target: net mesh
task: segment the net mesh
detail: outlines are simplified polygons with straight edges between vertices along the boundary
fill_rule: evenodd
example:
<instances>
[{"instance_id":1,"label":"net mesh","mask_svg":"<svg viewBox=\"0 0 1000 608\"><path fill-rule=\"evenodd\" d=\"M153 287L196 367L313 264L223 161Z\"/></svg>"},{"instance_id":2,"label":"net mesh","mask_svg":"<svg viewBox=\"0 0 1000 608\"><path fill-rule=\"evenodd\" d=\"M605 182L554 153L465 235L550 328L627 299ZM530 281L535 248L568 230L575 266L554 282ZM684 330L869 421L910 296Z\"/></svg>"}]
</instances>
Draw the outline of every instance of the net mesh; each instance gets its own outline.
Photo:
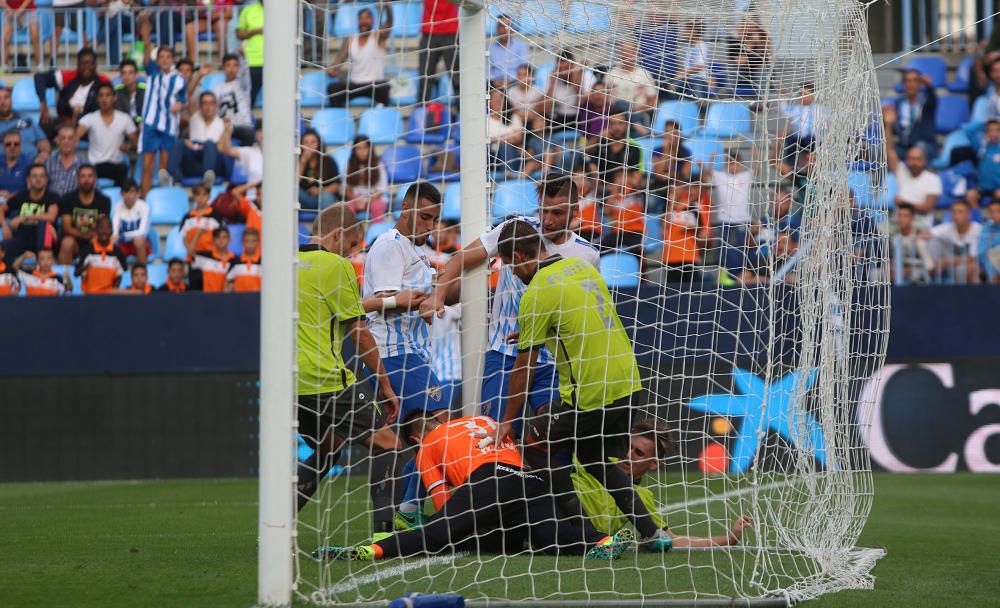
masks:
<instances>
[{"instance_id":1,"label":"net mesh","mask_svg":"<svg viewBox=\"0 0 1000 608\"><path fill-rule=\"evenodd\" d=\"M296 591L304 600L329 605L376 603L411 592L460 593L473 600L645 601L775 597L795 602L842 589L872 587L871 569L881 552L855 547L871 506L873 488L857 405L861 386L884 359L888 327L885 245L880 226L885 168L878 95L863 5L853 0L649 0L640 4L607 1L489 0L487 133L460 133L457 12L441 1L353 3L330 8L301 3L301 241L307 243L314 212L344 200L365 224L365 242L349 255L362 282L384 276L385 257L369 255L376 239L399 222L414 226L402 200L411 183L423 179L442 191L440 222L420 250L440 276L454 252L463 203L486 205L494 227L512 216L539 217L537 187L559 175L570 175L581 196L570 230L592 246L637 360L643 384L632 411L670 428L677 450L639 482L676 538L671 554L630 549L611 565L519 545L501 550L455 540L431 554L378 562L311 559L316 547L367 544L373 533L370 449L360 440L334 458L307 459L316 445L312 436L301 440L302 469L327 476L314 493L302 492L296 543ZM491 322L469 317L456 305L431 324L395 324L418 314L376 310L367 316L382 357L400 365L395 392L430 405L448 397L462 379L460 331ZM488 194L474 203L461 201L459 137L479 137L489 147ZM495 293L513 276L490 257L492 330L483 351L496 350L503 320L517 317ZM368 285L365 295L432 288L405 273L396 286ZM300 366L305 336L319 339L330 331L328 316L310 326L300 314ZM700 550L699 544L728 544L731 525L743 515L754 521L736 545ZM343 404L299 401L299 422L325 408L340 417ZM300 368L299 393L322 394L338 369L304 384ZM420 342L424 359L397 356L396 343ZM330 281L316 292L333 300L346 286ZM440 380L430 392L419 378L428 365ZM485 539L496 525L484 522L472 537ZM347 361L361 379L367 374L357 357ZM580 303L560 300L558 309L571 312ZM478 388L486 373L468 374Z\"/></svg>"}]
</instances>

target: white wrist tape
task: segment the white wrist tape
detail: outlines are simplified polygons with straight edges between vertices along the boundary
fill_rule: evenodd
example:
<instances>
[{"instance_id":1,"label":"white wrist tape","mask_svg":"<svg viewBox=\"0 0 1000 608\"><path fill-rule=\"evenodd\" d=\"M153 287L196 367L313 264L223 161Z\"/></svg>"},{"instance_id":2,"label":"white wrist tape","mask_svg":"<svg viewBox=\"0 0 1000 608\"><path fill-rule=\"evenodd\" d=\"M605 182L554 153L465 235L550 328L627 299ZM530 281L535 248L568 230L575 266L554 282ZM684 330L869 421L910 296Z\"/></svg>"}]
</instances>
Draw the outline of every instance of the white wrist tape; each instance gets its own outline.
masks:
<instances>
[{"instance_id":1,"label":"white wrist tape","mask_svg":"<svg viewBox=\"0 0 1000 608\"><path fill-rule=\"evenodd\" d=\"M392 296L390 297L382 299L382 311L395 309L397 306L396 296Z\"/></svg>"}]
</instances>

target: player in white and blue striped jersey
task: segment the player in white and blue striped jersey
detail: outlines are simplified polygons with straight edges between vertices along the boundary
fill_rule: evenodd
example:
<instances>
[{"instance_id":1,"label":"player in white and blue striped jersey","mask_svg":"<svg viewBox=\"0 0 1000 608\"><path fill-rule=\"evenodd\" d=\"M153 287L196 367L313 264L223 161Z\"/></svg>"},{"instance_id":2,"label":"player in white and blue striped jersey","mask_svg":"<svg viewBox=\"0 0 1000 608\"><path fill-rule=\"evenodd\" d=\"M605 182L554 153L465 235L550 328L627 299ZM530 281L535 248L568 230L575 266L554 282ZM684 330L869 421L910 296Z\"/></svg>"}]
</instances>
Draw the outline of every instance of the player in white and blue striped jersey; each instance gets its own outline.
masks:
<instances>
[{"instance_id":1,"label":"player in white and blue striped jersey","mask_svg":"<svg viewBox=\"0 0 1000 608\"><path fill-rule=\"evenodd\" d=\"M142 127L138 152L142 155L143 171L142 184L142 195L145 196L151 188L156 152L160 154L160 186L170 186L172 182L166 169L180 128L181 113L187 101L186 83L183 77L174 67L174 52L170 47L162 46L158 48L155 62L147 60L146 70L148 75L141 122Z\"/></svg>"},{"instance_id":2,"label":"player in white and blue striped jersey","mask_svg":"<svg viewBox=\"0 0 1000 608\"><path fill-rule=\"evenodd\" d=\"M483 265L496 256L500 232L507 223L516 219L526 221L541 233L546 251L551 255L582 259L599 269L600 255L595 247L571 230L578 211L579 191L571 176L564 174L550 174L539 184L538 195L540 203L539 218L511 218L492 229L460 251L450 260L440 277L434 295L421 306L421 312L427 319L433 314L441 315L445 305L457 302L460 292L460 282L463 271ZM517 319L520 299L526 287L505 265L500 271L499 279L492 299L488 350L486 354L481 392L483 414L502 421L507 399L508 383L517 353L516 335L519 329ZM528 400L533 412L559 399L559 381L552 354L543 349L533 375Z\"/></svg>"}]
</instances>

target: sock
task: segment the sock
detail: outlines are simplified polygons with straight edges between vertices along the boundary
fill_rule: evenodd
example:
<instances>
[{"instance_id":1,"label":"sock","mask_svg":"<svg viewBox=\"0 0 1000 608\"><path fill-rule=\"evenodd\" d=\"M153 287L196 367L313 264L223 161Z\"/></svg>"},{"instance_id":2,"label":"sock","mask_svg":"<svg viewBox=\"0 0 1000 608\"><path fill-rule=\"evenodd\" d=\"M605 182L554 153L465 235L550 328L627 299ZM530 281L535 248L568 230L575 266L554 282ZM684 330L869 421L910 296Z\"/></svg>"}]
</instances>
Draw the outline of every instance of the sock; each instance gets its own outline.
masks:
<instances>
[{"instance_id":1,"label":"sock","mask_svg":"<svg viewBox=\"0 0 1000 608\"><path fill-rule=\"evenodd\" d=\"M308 458L299 464L297 472L298 476L297 489L297 502L299 512L305 506L318 489L320 482L339 460L342 450L325 456L320 466L320 452L315 452Z\"/></svg>"},{"instance_id":2,"label":"sock","mask_svg":"<svg viewBox=\"0 0 1000 608\"><path fill-rule=\"evenodd\" d=\"M388 451L373 454L370 468L370 494L373 507L374 532L393 532L393 522L395 515L395 508L399 501L401 475L398 469L401 461L401 453L396 451Z\"/></svg>"},{"instance_id":3,"label":"sock","mask_svg":"<svg viewBox=\"0 0 1000 608\"><path fill-rule=\"evenodd\" d=\"M400 511L404 513L414 513L420 510L420 490L421 488L420 477L417 473L415 459L410 459L405 465L402 470L404 489L400 506Z\"/></svg>"}]
</instances>

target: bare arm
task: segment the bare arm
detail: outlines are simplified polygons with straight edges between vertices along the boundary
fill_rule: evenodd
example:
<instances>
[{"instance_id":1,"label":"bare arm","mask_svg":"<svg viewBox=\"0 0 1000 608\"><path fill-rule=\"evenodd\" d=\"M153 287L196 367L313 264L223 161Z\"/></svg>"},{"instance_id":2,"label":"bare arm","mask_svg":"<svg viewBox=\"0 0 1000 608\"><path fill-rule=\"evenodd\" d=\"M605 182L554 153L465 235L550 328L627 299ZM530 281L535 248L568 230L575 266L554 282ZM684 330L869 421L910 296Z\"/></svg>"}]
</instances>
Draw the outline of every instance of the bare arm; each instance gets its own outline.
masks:
<instances>
[{"instance_id":1,"label":"bare arm","mask_svg":"<svg viewBox=\"0 0 1000 608\"><path fill-rule=\"evenodd\" d=\"M503 419L497 429L496 438L497 443L502 442L505 438L513 436L512 422L521 416L531 383L534 366L536 365L540 352L540 348L531 348L527 350L519 351L509 378L509 388L508 397Z\"/></svg>"},{"instance_id":2,"label":"bare arm","mask_svg":"<svg viewBox=\"0 0 1000 608\"><path fill-rule=\"evenodd\" d=\"M884 128L884 134L886 146L888 167L890 171L895 172L899 165L900 160L896 151L893 129L897 119L897 113L895 107L891 106L887 106L883 108Z\"/></svg>"},{"instance_id":3,"label":"bare arm","mask_svg":"<svg viewBox=\"0 0 1000 608\"><path fill-rule=\"evenodd\" d=\"M218 143L218 152L226 156L228 156L236 160L239 160L240 156L237 149L232 146L232 125L231 120L227 118L225 121L225 127Z\"/></svg>"},{"instance_id":4,"label":"bare arm","mask_svg":"<svg viewBox=\"0 0 1000 608\"><path fill-rule=\"evenodd\" d=\"M392 8L390 3L384 3L380 2L384 16L381 24L378 29L379 44L384 47L388 44L388 40L393 26L393 21L394 17Z\"/></svg>"},{"instance_id":5,"label":"bare arm","mask_svg":"<svg viewBox=\"0 0 1000 608\"><path fill-rule=\"evenodd\" d=\"M743 515L735 521L727 534L705 537L681 535L675 533L668 529L666 531L673 541L673 546L681 548L721 547L739 544L744 530L753 526L753 520L749 516Z\"/></svg>"},{"instance_id":6,"label":"bare arm","mask_svg":"<svg viewBox=\"0 0 1000 608\"><path fill-rule=\"evenodd\" d=\"M453 255L438 277L437 284L433 294L420 307L420 315L429 323L435 314L439 317L444 314L444 306L452 304L457 304L462 294L462 273L468 270L482 266L489 257L482 240L476 239L472 244Z\"/></svg>"},{"instance_id":7,"label":"bare arm","mask_svg":"<svg viewBox=\"0 0 1000 608\"><path fill-rule=\"evenodd\" d=\"M387 422L391 422L396 419L399 409L399 401L391 386L385 369L380 357L374 338L370 332L366 322L362 317L349 322L348 331L351 340L355 343L356 351L368 369L373 371L377 378L381 402L385 404L388 410L388 417Z\"/></svg>"},{"instance_id":8,"label":"bare arm","mask_svg":"<svg viewBox=\"0 0 1000 608\"><path fill-rule=\"evenodd\" d=\"M389 291L379 292L373 296L362 299L362 306L366 313L371 312L379 312L383 314L389 313L393 311L398 312L409 312L418 309L427 297L426 293L414 290L407 290L403 291ZM394 298L395 306L386 309L385 299Z\"/></svg>"},{"instance_id":9,"label":"bare arm","mask_svg":"<svg viewBox=\"0 0 1000 608\"><path fill-rule=\"evenodd\" d=\"M43 138L36 142L36 146L37 154L35 158L35 163L44 162L49 158L51 152L51 145L48 139Z\"/></svg>"}]
</instances>

